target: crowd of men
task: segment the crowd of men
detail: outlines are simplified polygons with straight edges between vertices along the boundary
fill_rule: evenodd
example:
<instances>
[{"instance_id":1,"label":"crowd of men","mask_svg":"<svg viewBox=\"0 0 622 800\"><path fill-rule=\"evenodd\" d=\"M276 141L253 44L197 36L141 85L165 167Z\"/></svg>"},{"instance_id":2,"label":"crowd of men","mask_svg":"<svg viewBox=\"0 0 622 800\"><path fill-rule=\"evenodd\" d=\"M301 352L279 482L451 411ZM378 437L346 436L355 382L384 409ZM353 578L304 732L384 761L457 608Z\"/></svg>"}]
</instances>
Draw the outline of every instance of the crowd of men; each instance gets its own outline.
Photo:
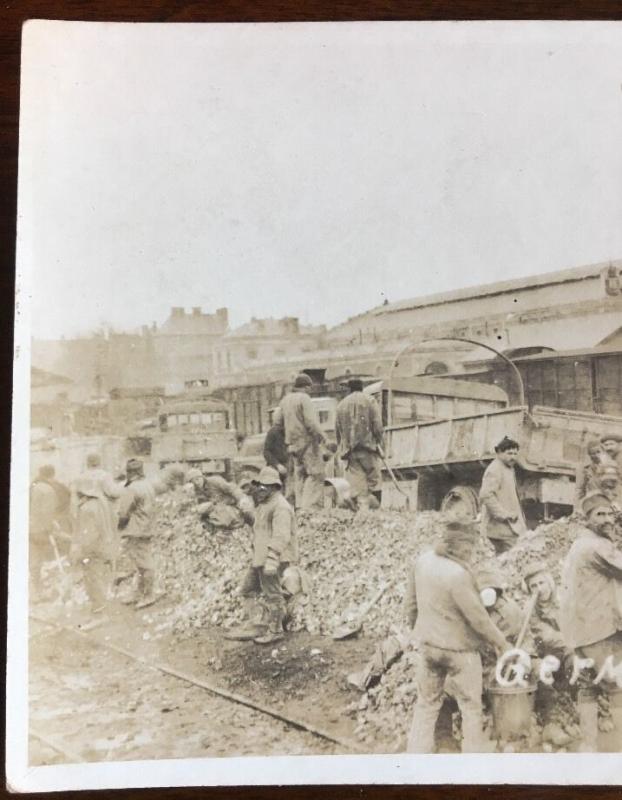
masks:
<instances>
[{"instance_id":1,"label":"crowd of men","mask_svg":"<svg viewBox=\"0 0 622 800\"><path fill-rule=\"evenodd\" d=\"M153 483L145 478L143 462L135 458L127 461L124 474L115 478L102 467L100 455L93 453L87 456L84 469L68 487L56 480L52 465L43 465L31 486L30 499L30 582L31 600L36 601L42 597L41 567L46 561L61 574L65 570L61 553L68 556L71 565L79 571L90 603L91 624L97 624L106 608L114 583L131 578L134 591L123 601L140 609L152 605L158 598L155 592L155 570L151 544L154 533L155 491ZM124 575L117 569L121 556L129 569Z\"/></svg>"},{"instance_id":2,"label":"crowd of men","mask_svg":"<svg viewBox=\"0 0 622 800\"><path fill-rule=\"evenodd\" d=\"M338 491L338 480L327 476L327 464L334 455L309 394L311 379L302 373L281 401L265 443L265 465L257 476L233 483L196 469L171 471L162 479L165 490L186 482L195 494L197 514L209 529L229 529L247 524L253 529L252 559L239 590L247 602L247 621L227 637L269 645L284 638L290 599L307 590L307 579L298 565L297 514L324 506L326 483L335 489L336 501L366 512L381 505L384 434L379 408L358 379L348 381L349 394L338 404L336 415L336 450L345 467L346 492ZM461 713L464 751L484 751L482 653L505 654L516 646L524 615L507 594L507 584L497 570L477 570L471 561L480 535L491 541L502 571L504 557L527 528L514 473L519 457L519 443L506 436L495 446L496 455L485 471L480 492L481 519L449 518L439 521L438 545L411 565L405 603L409 637L395 635L381 645L368 665L349 682L366 690L400 654L411 637L418 645L417 698L408 743L409 752L431 752L434 748L434 730L445 693L455 697ZM562 584L558 589L543 563L532 564L522 577L534 599L527 646L535 659L554 655L562 666L556 679L563 680L570 657L584 665L576 694L583 750L597 750L597 692L607 691L622 751L622 680L613 669L622 656L622 557L612 538L621 507L619 471L622 466L622 438L611 435L588 444L587 460L577 471L575 508L584 524L566 559ZM98 455L89 456L84 470L68 488L56 482L52 467L44 466L31 486L31 577L35 597L45 554L58 561L57 539L68 539L70 561L81 570L94 617L104 612L112 585L132 577L136 592L127 600L142 609L157 601L152 545L156 492L139 459L128 460L122 480L116 480L102 468ZM117 568L121 555L130 569L122 575Z\"/></svg>"},{"instance_id":3,"label":"crowd of men","mask_svg":"<svg viewBox=\"0 0 622 800\"><path fill-rule=\"evenodd\" d=\"M423 554L411 568L406 598L406 620L419 651L418 692L407 748L409 752L421 753L434 751L434 729L446 693L455 698L462 717L463 752L484 752L490 747L483 734L483 687L482 656L490 647L500 659L521 645L535 662L543 658L551 672L536 696L544 719L555 699L551 687L573 684L579 723L580 751L598 751L598 694L604 692L608 698L617 750L622 750L622 587L622 554L614 540L616 520L620 513L619 466L622 455L619 437L609 434L601 440L589 443L588 462L578 468L575 511L580 515L581 527L564 561L560 588L542 561L530 564L524 571L524 588L535 597L526 642L515 642L523 617L503 595L504 581L479 573L471 561L479 535L487 535L499 557L511 550L526 525L518 494L514 468L519 456L519 444L506 436L496 447L496 457L486 469L480 493L481 526L474 520L446 520L434 551ZM361 675L353 675L351 682L361 688ZM524 680L525 664L521 670L516 669L517 680ZM368 680L374 669L363 672L363 680Z\"/></svg>"}]
</instances>

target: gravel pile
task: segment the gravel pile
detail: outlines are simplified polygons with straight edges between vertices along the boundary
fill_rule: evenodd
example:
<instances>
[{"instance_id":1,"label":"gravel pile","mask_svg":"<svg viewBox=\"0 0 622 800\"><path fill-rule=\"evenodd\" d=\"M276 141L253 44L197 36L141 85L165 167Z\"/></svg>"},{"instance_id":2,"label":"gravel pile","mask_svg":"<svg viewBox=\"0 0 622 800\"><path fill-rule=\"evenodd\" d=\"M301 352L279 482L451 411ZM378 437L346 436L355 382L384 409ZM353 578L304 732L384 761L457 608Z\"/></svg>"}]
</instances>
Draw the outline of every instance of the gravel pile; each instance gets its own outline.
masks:
<instances>
[{"instance_id":1,"label":"gravel pile","mask_svg":"<svg viewBox=\"0 0 622 800\"><path fill-rule=\"evenodd\" d=\"M312 589L305 603L295 607L290 628L318 634L331 634L339 625L355 621L364 607L383 586L387 590L364 618L364 631L375 639L383 638L392 624L400 622L408 565L420 552L434 544L438 533L440 515L435 512L413 514L397 511L370 512L355 514L346 510L332 509L299 516L298 527L301 558L300 564L310 578ZM205 529L197 516L193 499L180 489L160 497L156 536L162 586L175 603L174 628L178 633L191 633L208 624L220 625L226 628L239 623L243 617L243 605L237 591L252 555L252 532L249 527L212 533ZM478 560L491 558L492 551L488 543L481 543Z\"/></svg>"},{"instance_id":2,"label":"gravel pile","mask_svg":"<svg viewBox=\"0 0 622 800\"><path fill-rule=\"evenodd\" d=\"M351 704L348 712L356 717L357 725L356 732L361 740L367 742L380 742L376 749L386 752L387 746L403 749L416 698L415 676L417 657L416 651L410 650L384 674L380 682ZM550 569L558 585L563 561L581 525L571 517L542 525L522 535L513 549L500 557L476 558L473 562L479 566L496 567L507 577L509 592L523 608L528 598L521 584L525 566L539 560ZM570 748L579 735L575 706L569 691L556 689L554 703L547 704L546 715L534 714L531 730L523 740L514 743L500 742L499 747L506 750L562 751ZM601 701L601 730L607 730L610 726L606 701ZM490 709L486 709L485 718L486 730L494 737ZM495 662L484 659L484 675L492 675ZM454 712L454 730L458 717ZM538 708L545 704L536 702Z\"/></svg>"}]
</instances>

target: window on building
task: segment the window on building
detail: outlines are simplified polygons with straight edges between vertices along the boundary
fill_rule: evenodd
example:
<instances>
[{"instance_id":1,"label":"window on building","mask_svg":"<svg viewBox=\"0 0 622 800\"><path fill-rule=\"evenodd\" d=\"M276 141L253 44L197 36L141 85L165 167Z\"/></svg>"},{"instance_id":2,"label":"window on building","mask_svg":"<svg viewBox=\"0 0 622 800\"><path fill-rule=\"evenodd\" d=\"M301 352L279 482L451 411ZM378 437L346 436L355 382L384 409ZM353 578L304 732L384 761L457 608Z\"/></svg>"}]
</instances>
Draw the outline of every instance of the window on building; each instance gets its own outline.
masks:
<instances>
[{"instance_id":1,"label":"window on building","mask_svg":"<svg viewBox=\"0 0 622 800\"><path fill-rule=\"evenodd\" d=\"M258 356L258 353L256 348L252 347L247 347L246 352L247 358L250 360L256 360Z\"/></svg>"},{"instance_id":2,"label":"window on building","mask_svg":"<svg viewBox=\"0 0 622 800\"><path fill-rule=\"evenodd\" d=\"M449 373L449 367L443 362L437 361L433 361L427 365L424 371L424 374L429 375L441 375Z\"/></svg>"}]
</instances>

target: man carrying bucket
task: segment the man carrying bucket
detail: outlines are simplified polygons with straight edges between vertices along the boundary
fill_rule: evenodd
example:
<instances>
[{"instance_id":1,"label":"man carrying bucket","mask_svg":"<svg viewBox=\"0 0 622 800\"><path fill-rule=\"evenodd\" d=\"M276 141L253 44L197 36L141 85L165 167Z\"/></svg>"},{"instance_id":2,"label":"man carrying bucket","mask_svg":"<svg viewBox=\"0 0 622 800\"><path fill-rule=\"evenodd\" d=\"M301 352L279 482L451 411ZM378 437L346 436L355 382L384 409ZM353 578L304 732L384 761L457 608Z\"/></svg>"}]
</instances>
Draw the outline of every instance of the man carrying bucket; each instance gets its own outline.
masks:
<instances>
[{"instance_id":1,"label":"man carrying bucket","mask_svg":"<svg viewBox=\"0 0 622 800\"><path fill-rule=\"evenodd\" d=\"M413 719L407 743L407 753L431 753L434 748L434 730L446 690L456 698L462 717L463 752L485 752L482 717L482 666L480 651L487 644L491 644L499 654L512 648L506 638L491 620L481 600L476 582L468 565L479 534L474 523L460 520L446 522L436 549L420 556L410 573L405 602L408 624L414 627L413 637L418 646L420 657L417 679L418 690Z\"/></svg>"}]
</instances>

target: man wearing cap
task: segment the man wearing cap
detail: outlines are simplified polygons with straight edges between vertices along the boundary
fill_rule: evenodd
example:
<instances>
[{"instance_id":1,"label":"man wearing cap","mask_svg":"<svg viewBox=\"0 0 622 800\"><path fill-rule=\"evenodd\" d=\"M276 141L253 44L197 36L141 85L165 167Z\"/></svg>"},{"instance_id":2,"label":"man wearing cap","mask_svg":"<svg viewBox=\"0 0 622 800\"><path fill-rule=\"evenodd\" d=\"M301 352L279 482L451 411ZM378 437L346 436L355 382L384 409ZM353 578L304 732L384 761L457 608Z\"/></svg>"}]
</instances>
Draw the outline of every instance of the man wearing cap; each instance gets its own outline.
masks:
<instances>
[{"instance_id":1,"label":"man wearing cap","mask_svg":"<svg viewBox=\"0 0 622 800\"><path fill-rule=\"evenodd\" d=\"M482 535L488 537L499 555L510 549L514 544L518 535L526 529L525 519L518 495L514 467L518 458L519 444L506 436L495 447L496 457L485 470L479 497L482 508L481 517L481 525Z\"/></svg>"},{"instance_id":2,"label":"man wearing cap","mask_svg":"<svg viewBox=\"0 0 622 800\"><path fill-rule=\"evenodd\" d=\"M298 562L298 546L294 511L282 494L282 481L277 471L270 467L263 467L256 480L253 495L256 505L255 514L252 567L245 576L241 592L247 598L259 594L263 612L262 621L252 623L249 630L231 634L229 638L246 639L253 638L257 644L271 644L283 638L283 622L286 611L286 600L281 584L281 579L287 567Z\"/></svg>"},{"instance_id":3,"label":"man wearing cap","mask_svg":"<svg viewBox=\"0 0 622 800\"><path fill-rule=\"evenodd\" d=\"M308 375L301 373L295 379L293 391L285 395L280 402L288 454L292 462L291 470L294 480L296 508L306 509L323 507L324 491L324 464L321 448L325 441L325 436L320 426L317 413L308 394L312 381Z\"/></svg>"},{"instance_id":4,"label":"man wearing cap","mask_svg":"<svg viewBox=\"0 0 622 800\"><path fill-rule=\"evenodd\" d=\"M599 489L597 472L603 461L608 462L612 462L604 451L601 442L597 439L592 439L587 444L587 453L588 459L577 467L575 481L575 498L574 505L575 509L580 510L582 500L585 495Z\"/></svg>"},{"instance_id":5,"label":"man wearing cap","mask_svg":"<svg viewBox=\"0 0 622 800\"><path fill-rule=\"evenodd\" d=\"M481 600L475 579L468 565L473 555L478 533L473 523L460 520L450 520L444 524L439 545L419 557L410 571L405 601L406 618L410 626L414 625L413 638L417 644L420 657L417 679L418 691L412 724L408 738L407 751L413 753L428 753L433 751L435 726L443 701L445 690L455 697L462 716L463 752L483 752L486 748L483 737L482 704L482 665L480 652L487 645L492 645L498 654L512 648L504 635L491 620Z\"/></svg>"},{"instance_id":6,"label":"man wearing cap","mask_svg":"<svg viewBox=\"0 0 622 800\"><path fill-rule=\"evenodd\" d=\"M363 382L359 379L349 379L348 386L350 393L337 405L336 418L336 439L341 451L341 458L347 462L346 474L352 488L352 497L363 507L368 507L369 503L368 499L371 494L380 506L382 490L382 480L379 451L383 446L383 428L379 409L374 399L363 392Z\"/></svg>"},{"instance_id":7,"label":"man wearing cap","mask_svg":"<svg viewBox=\"0 0 622 800\"><path fill-rule=\"evenodd\" d=\"M593 671L581 673L577 704L582 735L582 750L589 752L597 751L598 719L597 693L602 689L609 695L612 718L616 728L619 745L617 749L622 751L622 689L610 675L601 675L601 680L596 685L594 680L607 664L619 670L622 659L622 610L620 604L622 589L622 553L613 545L614 515L610 500L603 493L595 492L585 496L582 506L586 524L578 534L565 559L562 575L562 589L560 595L560 619L562 634L567 645L580 659L593 659Z\"/></svg>"},{"instance_id":8,"label":"man wearing cap","mask_svg":"<svg viewBox=\"0 0 622 800\"><path fill-rule=\"evenodd\" d=\"M616 465L619 472L622 472L622 434L609 432L603 435L602 435L600 440L605 453Z\"/></svg>"},{"instance_id":9,"label":"man wearing cap","mask_svg":"<svg viewBox=\"0 0 622 800\"><path fill-rule=\"evenodd\" d=\"M112 580L113 565L119 551L118 537L111 516L110 500L98 479L93 477L94 470L87 470L73 483L74 509L73 535L69 557L72 563L77 565L81 570L85 589L94 615L102 613L105 609Z\"/></svg>"},{"instance_id":10,"label":"man wearing cap","mask_svg":"<svg viewBox=\"0 0 622 800\"><path fill-rule=\"evenodd\" d=\"M138 459L130 459L126 466L126 484L120 499L118 527L124 542L125 552L138 576L138 591L136 596L129 599L127 603L136 603L136 608L140 609L152 605L157 599L154 589L155 577L155 570L151 544L152 540L155 508L155 492L150 482L146 480L142 461Z\"/></svg>"},{"instance_id":11,"label":"man wearing cap","mask_svg":"<svg viewBox=\"0 0 622 800\"><path fill-rule=\"evenodd\" d=\"M616 516L616 522L622 514L622 489L620 485L620 477L617 465L613 462L609 464L602 464L596 472L597 484L599 490L610 500Z\"/></svg>"}]
</instances>

